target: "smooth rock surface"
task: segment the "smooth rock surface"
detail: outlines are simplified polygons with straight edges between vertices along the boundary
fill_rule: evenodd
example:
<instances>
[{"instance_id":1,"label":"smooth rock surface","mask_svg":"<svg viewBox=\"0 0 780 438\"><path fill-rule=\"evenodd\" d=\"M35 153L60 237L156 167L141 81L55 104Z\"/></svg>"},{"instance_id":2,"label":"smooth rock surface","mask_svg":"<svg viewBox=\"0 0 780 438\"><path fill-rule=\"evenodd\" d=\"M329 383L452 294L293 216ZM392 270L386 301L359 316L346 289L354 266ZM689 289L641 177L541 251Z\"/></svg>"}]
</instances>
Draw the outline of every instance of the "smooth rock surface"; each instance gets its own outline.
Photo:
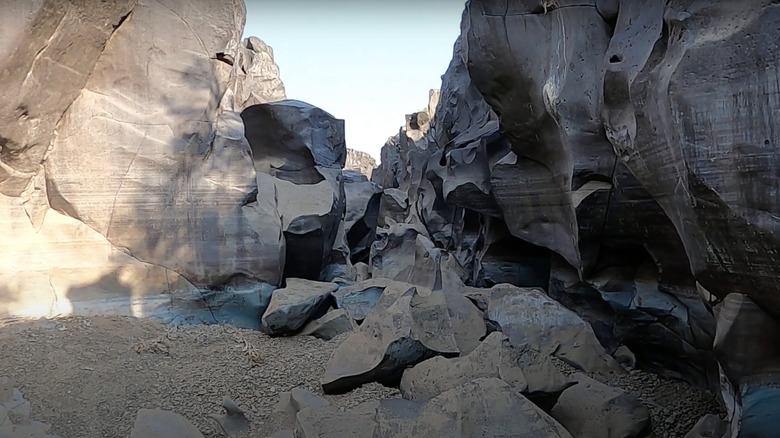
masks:
<instances>
[{"instance_id":1,"label":"smooth rock surface","mask_svg":"<svg viewBox=\"0 0 780 438\"><path fill-rule=\"evenodd\" d=\"M637 398L622 391L605 385L580 373L569 376L576 384L563 391L550 414L565 427L574 437L589 438L607 437L612 438L622 437L627 438L647 436L650 431L650 414L648 410Z\"/></svg>"},{"instance_id":2,"label":"smooth rock surface","mask_svg":"<svg viewBox=\"0 0 780 438\"><path fill-rule=\"evenodd\" d=\"M516 392L510 385L496 378L479 378L451 389L435 397L424 404L405 400L382 400L376 412L377 424L375 438L386 438L404 436L453 437L491 437L496 438L510 436L549 438L571 438L566 429L524 397Z\"/></svg>"},{"instance_id":3,"label":"smooth rock surface","mask_svg":"<svg viewBox=\"0 0 780 438\"><path fill-rule=\"evenodd\" d=\"M623 371L612 357L608 355L596 338L591 327L573 312L567 309L537 289L523 289L508 285L496 285L492 289L486 317L498 324L513 345L521 345L526 343L546 354L552 354L576 367L586 371L611 372Z\"/></svg>"},{"instance_id":4,"label":"smooth rock surface","mask_svg":"<svg viewBox=\"0 0 780 438\"><path fill-rule=\"evenodd\" d=\"M172 412L156 409L139 409L133 428L129 438L202 438L203 434L181 415Z\"/></svg>"},{"instance_id":5,"label":"smooth rock surface","mask_svg":"<svg viewBox=\"0 0 780 438\"><path fill-rule=\"evenodd\" d=\"M262 317L262 325L265 332L273 336L294 334L302 328L312 319L320 316L326 312L331 300L331 293L338 289L338 285L334 283L329 283L293 278L289 278L285 287L274 291L269 305Z\"/></svg>"},{"instance_id":6,"label":"smooth rock surface","mask_svg":"<svg viewBox=\"0 0 780 438\"><path fill-rule=\"evenodd\" d=\"M553 365L549 358L530 348L526 345L518 347L512 346L506 336L498 332L493 332L477 348L467 355L450 359L439 356L427 360L405 371L400 384L401 395L406 399L424 402L444 392L478 378L498 378L509 384L517 391L525 394L534 393L557 394L568 386L568 381Z\"/></svg>"},{"instance_id":7,"label":"smooth rock surface","mask_svg":"<svg viewBox=\"0 0 780 438\"><path fill-rule=\"evenodd\" d=\"M355 330L358 326L354 319L343 309L337 309L328 312L325 315L306 324L299 334L302 335L310 335L321 339L328 340L345 333Z\"/></svg>"}]
</instances>

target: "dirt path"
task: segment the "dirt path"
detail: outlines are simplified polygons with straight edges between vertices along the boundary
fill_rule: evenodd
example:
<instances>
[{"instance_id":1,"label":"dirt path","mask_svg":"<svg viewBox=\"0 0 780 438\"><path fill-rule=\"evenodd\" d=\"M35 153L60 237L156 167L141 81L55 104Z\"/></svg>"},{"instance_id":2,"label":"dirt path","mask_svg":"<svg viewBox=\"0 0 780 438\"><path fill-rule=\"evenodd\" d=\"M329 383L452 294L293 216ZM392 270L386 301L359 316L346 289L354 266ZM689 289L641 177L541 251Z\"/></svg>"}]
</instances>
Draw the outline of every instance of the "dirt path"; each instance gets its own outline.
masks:
<instances>
[{"instance_id":1,"label":"dirt path","mask_svg":"<svg viewBox=\"0 0 780 438\"><path fill-rule=\"evenodd\" d=\"M58 319L0 325L0 375L9 375L33 406L33 419L51 424L51 433L67 438L128 437L138 408L158 408L177 412L188 418L208 437L219 436L207 415L221 413L220 405L224 397L232 398L244 410L252 423L252 430L245 436L262 437L291 426L283 416L272 412L279 393L300 386L321 394L318 381L330 354L340 340L324 341L310 337L271 338L259 332L223 326L170 327L151 320L141 320L128 317L91 317ZM650 406L658 436L682 436L704 412L718 412L714 402L683 383L665 381L644 373L637 373L618 382L604 382L631 390ZM397 390L372 383L343 396L325 396L333 405L346 408L370 399L399 396ZM671 412L676 416L669 422ZM632 388L635 383L643 388Z\"/></svg>"}]
</instances>

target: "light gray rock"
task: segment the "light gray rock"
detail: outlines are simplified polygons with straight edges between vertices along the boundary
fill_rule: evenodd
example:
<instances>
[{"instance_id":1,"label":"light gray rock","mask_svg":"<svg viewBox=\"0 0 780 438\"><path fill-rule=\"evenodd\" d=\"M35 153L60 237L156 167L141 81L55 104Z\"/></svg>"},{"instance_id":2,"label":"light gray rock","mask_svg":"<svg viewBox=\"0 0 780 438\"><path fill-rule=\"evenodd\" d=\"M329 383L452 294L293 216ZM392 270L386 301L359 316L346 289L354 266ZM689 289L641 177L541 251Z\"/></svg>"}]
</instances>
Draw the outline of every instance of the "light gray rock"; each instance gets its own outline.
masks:
<instances>
[{"instance_id":1,"label":"light gray rock","mask_svg":"<svg viewBox=\"0 0 780 438\"><path fill-rule=\"evenodd\" d=\"M235 107L240 111L252 105L270 102L286 100L286 92L279 73L279 69L275 62L273 49L259 38L252 36L243 40L237 51L237 62L230 59L228 54L221 55L228 62L236 62L240 67L237 71L237 80L233 90L235 97Z\"/></svg>"},{"instance_id":2,"label":"light gray rock","mask_svg":"<svg viewBox=\"0 0 780 438\"><path fill-rule=\"evenodd\" d=\"M226 6L202 4L196 8L141 1L132 7L132 13L115 29L78 96L62 117L45 164L47 187L52 208L81 221L137 259L172 269L197 286L211 286L235 274L244 274L270 284L279 284L282 275L284 247L280 234L280 221L274 200L252 195L268 189L258 184L241 117L227 100L222 102L236 67L220 61L216 54L235 55L245 8L234 1Z\"/></svg>"},{"instance_id":3,"label":"light gray rock","mask_svg":"<svg viewBox=\"0 0 780 438\"><path fill-rule=\"evenodd\" d=\"M551 354L585 371L606 372L618 372L623 370L612 357L608 355L595 336L591 327L576 314L550 298L539 289L524 289L509 285L496 285L492 289L486 317L499 325L502 331L514 345L528 344L546 354Z\"/></svg>"},{"instance_id":4,"label":"light gray rock","mask_svg":"<svg viewBox=\"0 0 780 438\"><path fill-rule=\"evenodd\" d=\"M618 389L610 387L594 380L581 373L576 373L569 377L578 383L563 391L551 412L552 417L562 424L576 438L622 437L627 438L648 436L650 429L650 412L637 398Z\"/></svg>"},{"instance_id":5,"label":"light gray rock","mask_svg":"<svg viewBox=\"0 0 780 438\"><path fill-rule=\"evenodd\" d=\"M273 336L294 334L302 328L313 318L317 318L326 312L331 300L331 293L338 289L338 285L334 283L329 283L293 278L288 278L286 287L274 291L269 305L262 317L262 325L265 332Z\"/></svg>"},{"instance_id":6,"label":"light gray rock","mask_svg":"<svg viewBox=\"0 0 780 438\"><path fill-rule=\"evenodd\" d=\"M185 418L177 413L156 409L139 409L129 438L202 438L203 434Z\"/></svg>"},{"instance_id":7,"label":"light gray rock","mask_svg":"<svg viewBox=\"0 0 780 438\"><path fill-rule=\"evenodd\" d=\"M310 335L321 339L328 340L345 333L355 330L358 326L354 319L343 309L337 309L328 312L323 316L310 322L301 330L300 335Z\"/></svg>"},{"instance_id":8,"label":"light gray rock","mask_svg":"<svg viewBox=\"0 0 780 438\"><path fill-rule=\"evenodd\" d=\"M406 366L415 364L436 354L423 345L413 331L414 324L410 310L410 301L417 288L409 284L393 282L389 284L377 303L360 326L359 330L354 332L338 346L326 365L324 375L319 380L325 393L345 393L366 383L376 381L388 383L400 379L400 374Z\"/></svg>"},{"instance_id":9,"label":"light gray rock","mask_svg":"<svg viewBox=\"0 0 780 438\"><path fill-rule=\"evenodd\" d=\"M375 438L387 438L405 436L450 437L499 437L514 436L547 438L551 437L572 438L566 429L503 381L495 378L479 378L453 388L424 403L402 400L382 400L376 412L377 425Z\"/></svg>"},{"instance_id":10,"label":"light gray rock","mask_svg":"<svg viewBox=\"0 0 780 438\"><path fill-rule=\"evenodd\" d=\"M344 169L347 170L357 171L368 178L370 178L373 171L376 167L376 160L368 153L348 148L347 149L347 155Z\"/></svg>"},{"instance_id":11,"label":"light gray rock","mask_svg":"<svg viewBox=\"0 0 780 438\"><path fill-rule=\"evenodd\" d=\"M506 336L501 333L496 332L489 335L477 348L467 355L450 359L439 356L427 360L405 371L400 384L401 395L406 399L424 402L444 392L478 378L499 378L524 395L545 393L557 395L569 385L569 381L553 365L549 357L538 352L525 345L518 347L512 346Z\"/></svg>"},{"instance_id":12,"label":"light gray rock","mask_svg":"<svg viewBox=\"0 0 780 438\"><path fill-rule=\"evenodd\" d=\"M398 383L404 369L437 354L466 354L476 348L486 329L481 313L468 299L457 293L432 290L402 282L390 282L377 303L357 330L339 345L327 364L325 373L320 380L324 391L328 393L343 393L366 383L374 381L390 385Z\"/></svg>"},{"instance_id":13,"label":"light gray rock","mask_svg":"<svg viewBox=\"0 0 780 438\"><path fill-rule=\"evenodd\" d=\"M330 406L314 407L304 409L297 413L295 432L297 438L373 438L376 426L375 416L379 401L368 401L346 411Z\"/></svg>"}]
</instances>

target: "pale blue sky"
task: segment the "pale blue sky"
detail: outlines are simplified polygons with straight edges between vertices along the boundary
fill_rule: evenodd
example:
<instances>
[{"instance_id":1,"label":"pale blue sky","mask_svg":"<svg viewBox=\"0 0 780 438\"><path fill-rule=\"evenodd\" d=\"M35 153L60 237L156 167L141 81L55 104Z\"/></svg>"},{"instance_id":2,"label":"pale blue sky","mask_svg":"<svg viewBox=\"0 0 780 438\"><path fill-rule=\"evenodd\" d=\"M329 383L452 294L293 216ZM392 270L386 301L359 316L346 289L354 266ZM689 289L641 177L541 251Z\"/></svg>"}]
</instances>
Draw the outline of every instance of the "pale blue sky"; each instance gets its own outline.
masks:
<instances>
[{"instance_id":1,"label":"pale blue sky","mask_svg":"<svg viewBox=\"0 0 780 438\"><path fill-rule=\"evenodd\" d=\"M273 47L276 61L289 98L309 102L346 121L346 139L348 147L370 153L378 160L381 147L404 123L404 115L427 107L428 90L441 87L441 78L452 56L453 45L459 34L460 20L465 0L246 0L247 16L244 36L257 36Z\"/></svg>"}]
</instances>

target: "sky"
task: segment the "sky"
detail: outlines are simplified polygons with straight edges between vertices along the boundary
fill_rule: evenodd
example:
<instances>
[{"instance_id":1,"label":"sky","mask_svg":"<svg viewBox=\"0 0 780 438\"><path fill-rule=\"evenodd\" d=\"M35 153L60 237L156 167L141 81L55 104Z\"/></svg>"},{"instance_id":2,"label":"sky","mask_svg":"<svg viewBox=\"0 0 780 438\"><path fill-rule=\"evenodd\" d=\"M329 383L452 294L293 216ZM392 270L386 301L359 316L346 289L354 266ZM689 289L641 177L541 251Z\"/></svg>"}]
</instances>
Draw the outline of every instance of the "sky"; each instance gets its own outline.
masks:
<instances>
[{"instance_id":1,"label":"sky","mask_svg":"<svg viewBox=\"0 0 780 438\"><path fill-rule=\"evenodd\" d=\"M466 0L246 0L247 15L244 37L257 36L271 46L289 99L297 99L317 106L345 121L347 147L369 153L379 162L380 148L405 122L405 115L428 107L428 90L440 88L441 79L452 57L453 45L460 32L460 19Z\"/></svg>"}]
</instances>

